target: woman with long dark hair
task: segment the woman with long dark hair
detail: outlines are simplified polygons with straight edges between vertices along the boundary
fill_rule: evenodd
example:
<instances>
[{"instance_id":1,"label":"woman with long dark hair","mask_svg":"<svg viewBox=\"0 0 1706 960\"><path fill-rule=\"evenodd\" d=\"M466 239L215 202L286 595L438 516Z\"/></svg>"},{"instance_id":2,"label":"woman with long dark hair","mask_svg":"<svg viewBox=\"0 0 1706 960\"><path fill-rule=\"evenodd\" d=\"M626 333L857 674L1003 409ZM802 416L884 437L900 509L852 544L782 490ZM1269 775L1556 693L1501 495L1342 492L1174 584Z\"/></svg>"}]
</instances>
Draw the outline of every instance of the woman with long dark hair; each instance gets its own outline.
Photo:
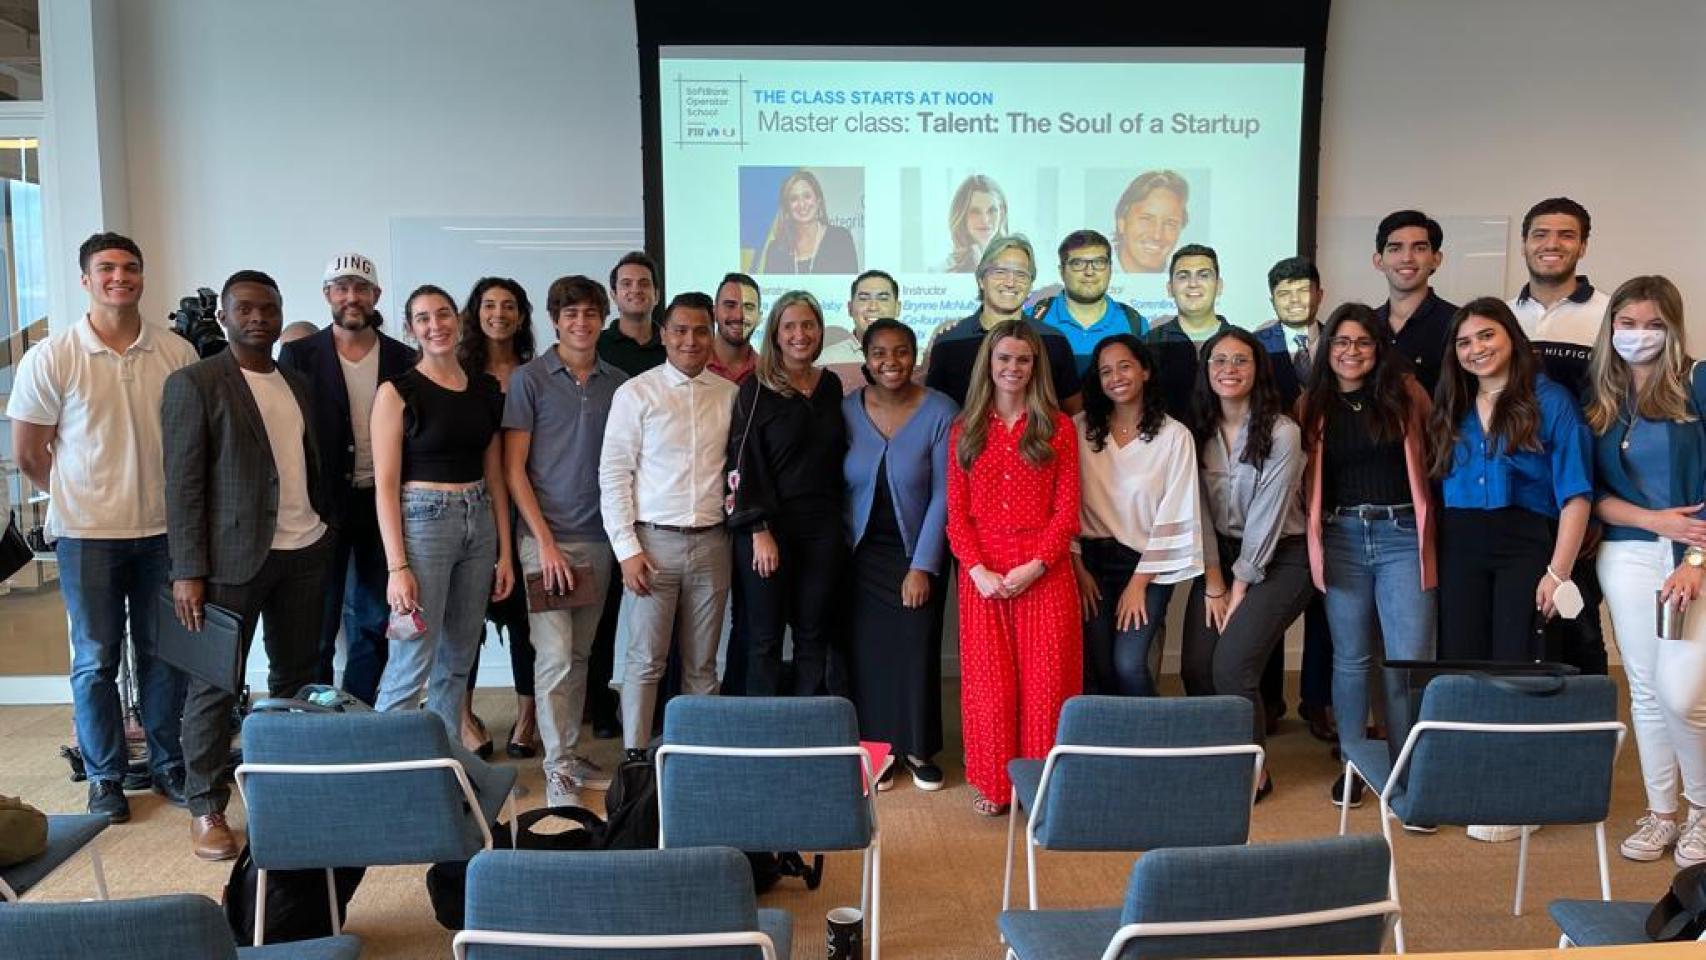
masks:
<instances>
[{"instance_id":1,"label":"woman with long dark hair","mask_svg":"<svg viewBox=\"0 0 1706 960\"><path fill-rule=\"evenodd\" d=\"M1453 317L1429 423L1432 476L1441 482L1444 508L1440 525L1439 654L1442 659L1523 662L1545 658L1540 629L1556 612L1560 592L1579 609L1580 596L1568 579L1588 522L1592 492L1591 437L1570 392L1545 376L1527 338L1506 303L1486 296L1462 306Z\"/></svg>"},{"instance_id":2,"label":"woman with long dark hair","mask_svg":"<svg viewBox=\"0 0 1706 960\"><path fill-rule=\"evenodd\" d=\"M967 778L976 790L972 806L979 815L998 816L1008 812L1011 789L1006 763L1015 757L1042 758L1052 746L1061 706L1082 688L1082 657L1074 583L1067 564L1070 542L1078 534L1080 489L1076 433L1056 402L1042 338L1027 320L1013 319L996 324L979 346L965 408L951 431L948 473L948 540L959 565L959 604L963 715Z\"/></svg>"},{"instance_id":3,"label":"woman with long dark hair","mask_svg":"<svg viewBox=\"0 0 1706 960\"><path fill-rule=\"evenodd\" d=\"M1302 432L1309 459L1306 487L1310 568L1316 588L1323 591L1333 644L1332 694L1341 743L1364 741L1369 707L1368 686L1377 636L1387 660L1433 659L1437 621L1434 513L1427 473L1426 424L1431 405L1405 358L1395 352L1390 326L1371 308L1358 302L1338 307L1325 322L1309 381L1300 403ZM1343 780L1332 790L1335 802L1342 802ZM1360 801L1360 783L1352 788L1352 804Z\"/></svg>"},{"instance_id":4,"label":"woman with long dark hair","mask_svg":"<svg viewBox=\"0 0 1706 960\"><path fill-rule=\"evenodd\" d=\"M1173 586L1202 574L1203 536L1194 439L1186 428L1165 413L1155 360L1147 346L1130 334L1114 334L1096 343L1083 384L1084 409L1076 418L1082 489L1080 537L1074 545L1073 561L1083 619L1086 693L1152 696L1157 692L1149 667L1152 643L1165 636L1164 617Z\"/></svg>"},{"instance_id":5,"label":"woman with long dark hair","mask_svg":"<svg viewBox=\"0 0 1706 960\"><path fill-rule=\"evenodd\" d=\"M414 367L378 388L374 403L372 430L378 519L389 573L387 599L394 614L417 613L424 629L415 637L392 636L375 706L380 711L415 708L424 688L428 708L440 716L452 737L459 731L467 678L482 634L487 602L504 598L512 588L509 508L501 461L502 391L490 374L468 372L456 358L460 323L454 299L439 287L424 284L406 299L404 312L409 332L422 351Z\"/></svg>"},{"instance_id":6,"label":"woman with long dark hair","mask_svg":"<svg viewBox=\"0 0 1706 960\"><path fill-rule=\"evenodd\" d=\"M810 170L802 168L791 173L784 181L779 192L778 208L757 261L763 274L853 274L859 271L856 248L849 229L830 223L822 184Z\"/></svg>"},{"instance_id":7,"label":"woman with long dark hair","mask_svg":"<svg viewBox=\"0 0 1706 960\"><path fill-rule=\"evenodd\" d=\"M849 442L844 468L847 529L855 594L851 607L851 659L854 696L863 738L891 744L895 761L879 774L879 790L892 785L895 769L906 765L919 789L938 790L943 784L942 772L932 759L942 746L941 697L941 623L945 591L938 580L945 564L948 435L958 410L949 398L912 380L918 345L912 329L894 319L877 319L865 329L862 339L866 385L855 390L841 404Z\"/></svg>"},{"instance_id":8,"label":"woman with long dark hair","mask_svg":"<svg viewBox=\"0 0 1706 960\"><path fill-rule=\"evenodd\" d=\"M473 287L461 313L462 332L456 355L467 373L489 373L507 396L512 374L535 356L534 336L531 325L532 307L525 291L513 278L483 277ZM488 604L486 618L507 638L514 686L517 695L516 718L506 742L505 753L512 758L534 757L537 734L534 688L535 652L530 640L525 590L512 590L508 597ZM461 729L462 744L485 758L492 753L492 740L482 719L473 710L473 697L480 661L480 649L476 649L468 680L468 696L464 701ZM513 581L522 582L518 565L512 569ZM511 530L516 529L516 516L511 511Z\"/></svg>"},{"instance_id":9,"label":"woman with long dark hair","mask_svg":"<svg viewBox=\"0 0 1706 960\"><path fill-rule=\"evenodd\" d=\"M810 293L792 290L778 298L767 317L757 367L740 388L734 405L727 443L730 508L727 524L733 541L734 573L740 584L744 633L747 645L745 693L753 696L847 694L835 594L844 584L846 545L843 533L843 465L847 444L842 409L843 388L837 376L816 363L822 349L824 325L821 307ZM783 638L791 628L794 651L792 684L783 685Z\"/></svg>"},{"instance_id":10,"label":"woman with long dark hair","mask_svg":"<svg viewBox=\"0 0 1706 960\"><path fill-rule=\"evenodd\" d=\"M1706 654L1706 605L1698 601L1706 584L1706 523L1700 516L1706 488L1706 367L1688 355L1681 293L1665 276L1640 276L1614 291L1592 353L1586 419L1595 437L1596 515L1605 525L1596 563L1630 688L1630 705L1648 809L1621 847L1622 855L1632 860L1656 861L1672 846L1678 867L1706 861ZM1672 610L1680 629L1661 636L1654 612L1655 593ZM1692 810L1680 817L1678 793Z\"/></svg>"},{"instance_id":11,"label":"woman with long dark hair","mask_svg":"<svg viewBox=\"0 0 1706 960\"><path fill-rule=\"evenodd\" d=\"M1181 673L1189 695L1239 695L1252 702L1252 742L1265 743L1265 710L1258 687L1262 671L1289 624L1301 614L1313 595L1299 486L1305 465L1299 428L1284 413L1266 351L1250 332L1230 326L1206 341L1194 398L1197 409L1199 454L1205 510L1215 530L1205 541L1204 577L1194 586L1188 604ZM1272 789L1265 768L1257 799Z\"/></svg>"}]
</instances>

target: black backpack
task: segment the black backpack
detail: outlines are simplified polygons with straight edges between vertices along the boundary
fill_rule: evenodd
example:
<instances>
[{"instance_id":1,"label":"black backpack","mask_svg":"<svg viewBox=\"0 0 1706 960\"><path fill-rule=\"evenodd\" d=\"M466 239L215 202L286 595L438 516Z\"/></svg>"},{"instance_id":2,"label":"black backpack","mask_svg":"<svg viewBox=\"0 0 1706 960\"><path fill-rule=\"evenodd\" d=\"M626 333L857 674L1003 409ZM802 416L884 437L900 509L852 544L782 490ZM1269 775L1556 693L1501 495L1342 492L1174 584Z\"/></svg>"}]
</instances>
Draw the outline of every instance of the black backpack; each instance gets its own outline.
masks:
<instances>
[{"instance_id":1,"label":"black backpack","mask_svg":"<svg viewBox=\"0 0 1706 960\"><path fill-rule=\"evenodd\" d=\"M298 941L333 936L328 902L325 871L320 869L268 870L266 894L266 926L264 942L268 944ZM253 943L258 872L246 843L234 864L223 893L223 905L227 920L238 944ZM335 868L333 875L338 904L340 929L347 916L348 905L365 873L365 867Z\"/></svg>"},{"instance_id":2,"label":"black backpack","mask_svg":"<svg viewBox=\"0 0 1706 960\"><path fill-rule=\"evenodd\" d=\"M643 759L624 760L619 766L606 795L606 816L601 849L657 849L659 840L659 817L655 770L652 755L649 751Z\"/></svg>"},{"instance_id":3,"label":"black backpack","mask_svg":"<svg viewBox=\"0 0 1706 960\"><path fill-rule=\"evenodd\" d=\"M544 850L577 850L602 849L605 833L605 822L591 811L579 807L566 806L534 809L516 815L516 825L520 832L515 846L519 849ZM436 919L447 930L462 930L465 924L466 878L469 860L434 863L426 873L426 886ZM534 828L550 817L558 817L579 824L579 829L550 834L537 832ZM508 825L498 824L492 828L494 850L511 847L511 835Z\"/></svg>"}]
</instances>

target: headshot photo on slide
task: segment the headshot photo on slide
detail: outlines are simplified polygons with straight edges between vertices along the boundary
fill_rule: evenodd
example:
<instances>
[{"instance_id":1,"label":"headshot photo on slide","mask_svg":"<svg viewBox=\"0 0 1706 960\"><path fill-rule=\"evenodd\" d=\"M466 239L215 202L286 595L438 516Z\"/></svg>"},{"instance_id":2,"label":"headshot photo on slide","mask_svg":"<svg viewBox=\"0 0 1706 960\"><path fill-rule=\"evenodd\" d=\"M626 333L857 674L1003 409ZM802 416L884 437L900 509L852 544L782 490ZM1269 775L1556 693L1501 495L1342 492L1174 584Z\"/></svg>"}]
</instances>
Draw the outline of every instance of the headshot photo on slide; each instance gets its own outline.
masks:
<instances>
[{"instance_id":1,"label":"headshot photo on slide","mask_svg":"<svg viewBox=\"0 0 1706 960\"><path fill-rule=\"evenodd\" d=\"M973 173L960 182L951 201L947 218L951 249L939 272L974 272L989 241L993 238L1008 233L1008 201L1005 193L995 179L982 173Z\"/></svg>"},{"instance_id":2,"label":"headshot photo on slide","mask_svg":"<svg viewBox=\"0 0 1706 960\"><path fill-rule=\"evenodd\" d=\"M1191 221L1192 186L1184 175L1171 169L1152 169L1141 173L1127 183L1114 205L1112 237L1115 247L1115 269L1125 273L1165 273L1169 259ZM1204 237L1193 235L1194 242L1204 242ZM1199 188L1198 203L1202 199Z\"/></svg>"},{"instance_id":3,"label":"headshot photo on slide","mask_svg":"<svg viewBox=\"0 0 1706 960\"><path fill-rule=\"evenodd\" d=\"M741 218L741 261L747 271L756 274L857 274L860 268L864 229L864 169L859 167L752 166L739 168L739 202Z\"/></svg>"}]
</instances>

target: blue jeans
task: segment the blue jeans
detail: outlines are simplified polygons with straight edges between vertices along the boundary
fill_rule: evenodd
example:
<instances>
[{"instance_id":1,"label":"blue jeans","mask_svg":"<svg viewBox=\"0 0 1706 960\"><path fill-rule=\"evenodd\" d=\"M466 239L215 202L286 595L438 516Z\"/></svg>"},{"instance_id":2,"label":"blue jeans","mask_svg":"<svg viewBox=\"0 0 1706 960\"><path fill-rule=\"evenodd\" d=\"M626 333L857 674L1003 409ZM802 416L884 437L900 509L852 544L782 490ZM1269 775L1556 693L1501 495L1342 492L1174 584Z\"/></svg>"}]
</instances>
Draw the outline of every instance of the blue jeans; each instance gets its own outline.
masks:
<instances>
[{"instance_id":1,"label":"blue jeans","mask_svg":"<svg viewBox=\"0 0 1706 960\"><path fill-rule=\"evenodd\" d=\"M1437 616L1435 589L1423 590L1415 514L1405 512L1394 516L1363 519L1353 516L1327 515L1324 530L1325 601L1332 640L1333 663L1332 693L1341 744L1365 741L1369 702L1369 680L1377 622L1387 660L1434 660Z\"/></svg>"},{"instance_id":2,"label":"blue jeans","mask_svg":"<svg viewBox=\"0 0 1706 960\"><path fill-rule=\"evenodd\" d=\"M1120 596L1130 581L1141 555L1113 539L1081 539L1081 559L1102 595L1096 615L1083 621L1085 680L1086 694L1137 696L1155 696L1157 691L1149 666L1151 642L1165 636L1165 616L1173 585L1150 582L1144 600L1147 620L1144 626L1134 629L1117 629L1117 612Z\"/></svg>"},{"instance_id":3,"label":"blue jeans","mask_svg":"<svg viewBox=\"0 0 1706 960\"><path fill-rule=\"evenodd\" d=\"M467 695L467 679L484 632L486 607L493 585L497 551L494 513L483 482L468 489L455 492L404 488L401 498L405 554L417 582L419 607L427 628L421 636L409 641L389 640L388 655L375 706L380 711L415 708L425 687L428 709L441 717L453 741L459 736L461 710Z\"/></svg>"},{"instance_id":4,"label":"blue jeans","mask_svg":"<svg viewBox=\"0 0 1706 960\"><path fill-rule=\"evenodd\" d=\"M181 672L154 657L154 609L157 594L168 582L169 560L166 535L132 539L58 539L55 549L60 569L60 587L69 617L73 653L71 669L75 731L90 780L122 780L128 766L123 713L116 683L127 625L135 648L141 718L148 746L150 767L159 772L182 764L180 725L186 685Z\"/></svg>"}]
</instances>

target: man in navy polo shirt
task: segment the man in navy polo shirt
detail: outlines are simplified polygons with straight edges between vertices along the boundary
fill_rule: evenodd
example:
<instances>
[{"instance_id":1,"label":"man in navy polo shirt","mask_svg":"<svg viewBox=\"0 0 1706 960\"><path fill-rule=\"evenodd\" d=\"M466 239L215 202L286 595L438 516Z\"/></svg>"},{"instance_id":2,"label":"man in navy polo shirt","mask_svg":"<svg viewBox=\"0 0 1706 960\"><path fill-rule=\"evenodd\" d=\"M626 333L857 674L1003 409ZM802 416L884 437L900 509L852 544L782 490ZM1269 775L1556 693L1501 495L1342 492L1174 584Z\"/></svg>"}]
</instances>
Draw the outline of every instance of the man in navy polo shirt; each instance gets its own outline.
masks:
<instances>
[{"instance_id":1,"label":"man in navy polo shirt","mask_svg":"<svg viewBox=\"0 0 1706 960\"><path fill-rule=\"evenodd\" d=\"M1086 377L1096 343L1117 332L1142 337L1148 325L1137 311L1107 296L1111 278L1112 248L1107 238L1095 230L1081 229L1070 234L1058 245L1059 269L1063 287L1060 293L1035 305L1031 320L1060 332L1070 344L1079 376Z\"/></svg>"},{"instance_id":2,"label":"man in navy polo shirt","mask_svg":"<svg viewBox=\"0 0 1706 960\"><path fill-rule=\"evenodd\" d=\"M1437 296L1429 283L1442 261L1443 230L1438 222L1417 210L1401 210L1388 215L1378 224L1372 265L1388 279L1389 301L1377 308L1376 313L1391 325L1398 350L1414 362L1417 379L1431 395L1438 380L1452 317L1459 307Z\"/></svg>"}]
</instances>

